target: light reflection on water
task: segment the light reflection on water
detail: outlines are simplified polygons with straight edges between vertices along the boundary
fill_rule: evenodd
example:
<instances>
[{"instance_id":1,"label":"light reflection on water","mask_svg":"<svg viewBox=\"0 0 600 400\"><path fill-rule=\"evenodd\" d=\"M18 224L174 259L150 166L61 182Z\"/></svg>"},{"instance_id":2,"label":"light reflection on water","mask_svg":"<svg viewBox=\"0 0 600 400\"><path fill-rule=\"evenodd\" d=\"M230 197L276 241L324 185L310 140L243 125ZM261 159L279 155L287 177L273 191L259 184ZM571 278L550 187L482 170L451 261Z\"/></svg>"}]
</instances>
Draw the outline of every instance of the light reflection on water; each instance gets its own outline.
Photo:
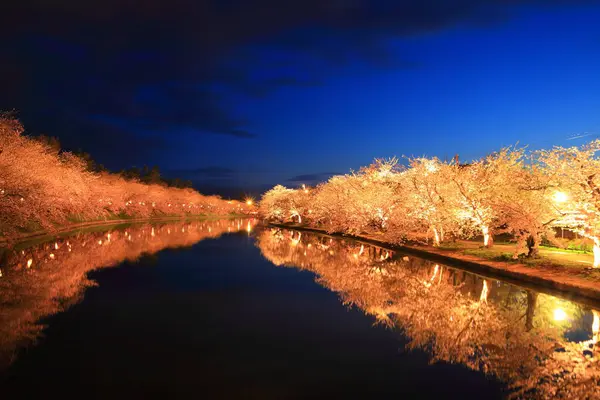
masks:
<instances>
[{"instance_id":1,"label":"light reflection on water","mask_svg":"<svg viewBox=\"0 0 600 400\"><path fill-rule=\"evenodd\" d=\"M275 265L292 267L313 272L319 284L337 293L344 304L356 307L386 326L397 329L408 337L408 349L423 349L429 353L432 361L459 363L497 377L511 386L516 396L527 398L598 398L599 369L597 362L597 345L600 322L598 311L588 307L534 290L526 289L371 245L306 232L256 227L257 220L227 220L183 222L160 225L137 225L100 232L88 232L53 240L11 253L3 261L0 287L0 370L9 365L20 349L32 344L42 331L41 319L57 313L78 302L87 287L95 283L88 278L89 271L137 260L142 254L153 254L168 248L188 247L208 238L215 238L227 233L242 232L254 239L263 256Z\"/></svg>"},{"instance_id":2,"label":"light reflection on water","mask_svg":"<svg viewBox=\"0 0 600 400\"><path fill-rule=\"evenodd\" d=\"M168 248L189 247L205 239L216 238L225 233L245 231L249 234L257 223L257 219L221 219L223 220L193 221L164 224L138 224L123 228L116 228L100 232L86 232L51 240L25 249L13 250L8 253L2 263L0 281L0 371L6 369L15 359L19 350L33 343L39 336L44 327L38 320L66 309L70 305L79 302L86 288L95 284L86 276L89 272L97 269L115 266L125 261L134 261L143 255L153 254Z\"/></svg>"},{"instance_id":3,"label":"light reflection on water","mask_svg":"<svg viewBox=\"0 0 600 400\"><path fill-rule=\"evenodd\" d=\"M257 237L257 245L265 258L278 266L287 266L311 271L316 274L318 283L338 293L345 304L358 307L367 314L373 315L380 323L397 328L408 338L408 349L424 349L430 354L432 362L439 361L458 363L494 376L509 384L513 391L511 396L527 398L599 398L600 369L598 365L598 336L600 321L598 311L557 297L486 278L421 259L349 240L335 239L321 235L274 228L261 231Z\"/></svg>"}]
</instances>

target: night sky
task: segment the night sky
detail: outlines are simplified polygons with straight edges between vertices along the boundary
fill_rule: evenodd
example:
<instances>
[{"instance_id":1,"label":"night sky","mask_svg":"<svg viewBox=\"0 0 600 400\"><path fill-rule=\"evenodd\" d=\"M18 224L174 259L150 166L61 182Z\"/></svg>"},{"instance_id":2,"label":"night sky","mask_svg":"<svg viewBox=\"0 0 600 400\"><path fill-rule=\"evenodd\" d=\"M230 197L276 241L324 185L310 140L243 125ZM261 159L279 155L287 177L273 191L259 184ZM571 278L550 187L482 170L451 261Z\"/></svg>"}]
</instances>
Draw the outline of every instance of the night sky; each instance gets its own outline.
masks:
<instances>
[{"instance_id":1,"label":"night sky","mask_svg":"<svg viewBox=\"0 0 600 400\"><path fill-rule=\"evenodd\" d=\"M259 191L278 183L294 186L318 181L366 165L376 157L424 155L468 160L518 142L531 148L579 145L600 135L600 3L595 1L485 1L467 0L437 1L283 0L144 1L22 0L3 4L0 14L0 110L15 110L30 133L58 136L66 149L85 149L99 162L116 171L134 165L158 165L165 175L192 179L198 189L229 194L232 190Z\"/></svg>"}]
</instances>

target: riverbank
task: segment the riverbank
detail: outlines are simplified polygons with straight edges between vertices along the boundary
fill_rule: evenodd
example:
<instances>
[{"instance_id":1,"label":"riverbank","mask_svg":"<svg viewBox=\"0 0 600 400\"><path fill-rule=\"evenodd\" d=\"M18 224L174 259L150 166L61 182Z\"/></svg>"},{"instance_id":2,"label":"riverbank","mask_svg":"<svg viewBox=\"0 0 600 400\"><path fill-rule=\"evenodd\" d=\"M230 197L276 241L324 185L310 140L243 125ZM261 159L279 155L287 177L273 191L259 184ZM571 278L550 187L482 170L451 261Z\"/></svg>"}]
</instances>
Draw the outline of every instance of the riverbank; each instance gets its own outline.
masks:
<instances>
[{"instance_id":1,"label":"riverbank","mask_svg":"<svg viewBox=\"0 0 600 400\"><path fill-rule=\"evenodd\" d=\"M35 244L58 237L67 236L70 234L97 228L108 229L112 227L125 225L145 223L156 223L195 220L193 221L202 220L228 219L239 218L249 218L248 214L232 214L223 215L219 214L203 214L180 216L176 215L168 216L161 216L144 218L111 219L79 222L66 225L51 231L47 230L40 230L33 232L28 232L14 237L8 238L0 237L0 247L16 246L23 247L23 244Z\"/></svg>"},{"instance_id":2,"label":"riverbank","mask_svg":"<svg viewBox=\"0 0 600 400\"><path fill-rule=\"evenodd\" d=\"M174 216L185 218L190 215L218 214L222 215L254 212L255 207L250 198L243 202L236 200L227 200L215 195L203 195L179 180L163 180L158 167L130 170L114 173L98 167L87 154L76 155L60 149L56 142L50 143L45 139L23 135L24 129L18 121L0 114L0 239L13 241L30 234L34 235L40 232L53 232L59 228L89 221L113 221L123 219L128 222L140 218L150 219Z\"/></svg>"},{"instance_id":3,"label":"riverbank","mask_svg":"<svg viewBox=\"0 0 600 400\"><path fill-rule=\"evenodd\" d=\"M296 224L268 224L274 227L314 232L336 237L348 238L398 252L416 256L493 278L497 278L524 287L538 288L542 287L548 292L567 299L575 299L579 302L593 306L600 306L600 271L582 267L578 269L568 266L562 266L555 264L546 266L542 265L529 265L518 262L498 261L486 259L473 254L466 254L461 251L466 249L439 248L415 243L395 244L384 241L373 235L352 235L336 233L329 233L322 229Z\"/></svg>"}]
</instances>

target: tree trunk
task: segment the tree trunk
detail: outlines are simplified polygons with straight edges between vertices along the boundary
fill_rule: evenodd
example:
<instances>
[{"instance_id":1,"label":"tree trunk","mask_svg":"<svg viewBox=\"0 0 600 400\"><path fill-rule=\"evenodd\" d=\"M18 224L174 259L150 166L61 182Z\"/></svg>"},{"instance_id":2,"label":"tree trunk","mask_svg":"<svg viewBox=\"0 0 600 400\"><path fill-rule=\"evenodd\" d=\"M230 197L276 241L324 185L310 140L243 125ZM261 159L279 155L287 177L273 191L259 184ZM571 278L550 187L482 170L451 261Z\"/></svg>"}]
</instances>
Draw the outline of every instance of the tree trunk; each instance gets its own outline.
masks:
<instances>
[{"instance_id":1,"label":"tree trunk","mask_svg":"<svg viewBox=\"0 0 600 400\"><path fill-rule=\"evenodd\" d=\"M538 234L532 234L528 237L527 241L528 253L527 257L530 258L537 258L539 255L539 249L540 239Z\"/></svg>"},{"instance_id":2,"label":"tree trunk","mask_svg":"<svg viewBox=\"0 0 600 400\"><path fill-rule=\"evenodd\" d=\"M593 336L592 339L594 346L596 346L599 338L600 324L600 312L595 310L592 310L593 315L592 332Z\"/></svg>"},{"instance_id":3,"label":"tree trunk","mask_svg":"<svg viewBox=\"0 0 600 400\"><path fill-rule=\"evenodd\" d=\"M486 226L481 227L484 239L484 246L488 248L492 247L493 245L493 237L490 233L489 230L490 229Z\"/></svg>"},{"instance_id":4,"label":"tree trunk","mask_svg":"<svg viewBox=\"0 0 600 400\"><path fill-rule=\"evenodd\" d=\"M600 239L596 238L594 238L594 245L593 249L594 259L593 267L596 268L600 267Z\"/></svg>"},{"instance_id":5,"label":"tree trunk","mask_svg":"<svg viewBox=\"0 0 600 400\"><path fill-rule=\"evenodd\" d=\"M512 258L516 261L519 257L521 249L526 246L526 241L522 232L518 232L520 233L516 234L517 240L514 253Z\"/></svg>"},{"instance_id":6,"label":"tree trunk","mask_svg":"<svg viewBox=\"0 0 600 400\"><path fill-rule=\"evenodd\" d=\"M298 223L302 223L302 219L299 213L295 211L294 210L291 214L292 222L295 216L296 217L298 218Z\"/></svg>"},{"instance_id":7,"label":"tree trunk","mask_svg":"<svg viewBox=\"0 0 600 400\"><path fill-rule=\"evenodd\" d=\"M436 227L434 225L433 229L434 237L434 245L435 247L439 247L440 245L440 239L438 231Z\"/></svg>"},{"instance_id":8,"label":"tree trunk","mask_svg":"<svg viewBox=\"0 0 600 400\"><path fill-rule=\"evenodd\" d=\"M535 312L535 310L537 303L538 294L532 291L527 290L527 300L526 321L525 325L526 327L526 331L529 332L533 327L533 319Z\"/></svg>"}]
</instances>

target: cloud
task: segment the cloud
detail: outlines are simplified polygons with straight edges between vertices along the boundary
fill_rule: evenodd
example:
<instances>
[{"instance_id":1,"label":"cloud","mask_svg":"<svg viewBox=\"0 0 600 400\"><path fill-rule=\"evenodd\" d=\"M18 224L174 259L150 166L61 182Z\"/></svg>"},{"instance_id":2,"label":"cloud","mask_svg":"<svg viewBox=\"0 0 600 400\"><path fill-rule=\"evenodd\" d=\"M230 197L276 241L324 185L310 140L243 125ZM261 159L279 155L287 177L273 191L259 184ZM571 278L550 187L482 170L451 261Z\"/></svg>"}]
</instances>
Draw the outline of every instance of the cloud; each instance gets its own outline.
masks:
<instances>
[{"instance_id":1,"label":"cloud","mask_svg":"<svg viewBox=\"0 0 600 400\"><path fill-rule=\"evenodd\" d=\"M288 179L289 182L304 183L316 183L324 181L335 175L341 175L337 172L321 172L319 173L304 174L298 175Z\"/></svg>"}]
</instances>

